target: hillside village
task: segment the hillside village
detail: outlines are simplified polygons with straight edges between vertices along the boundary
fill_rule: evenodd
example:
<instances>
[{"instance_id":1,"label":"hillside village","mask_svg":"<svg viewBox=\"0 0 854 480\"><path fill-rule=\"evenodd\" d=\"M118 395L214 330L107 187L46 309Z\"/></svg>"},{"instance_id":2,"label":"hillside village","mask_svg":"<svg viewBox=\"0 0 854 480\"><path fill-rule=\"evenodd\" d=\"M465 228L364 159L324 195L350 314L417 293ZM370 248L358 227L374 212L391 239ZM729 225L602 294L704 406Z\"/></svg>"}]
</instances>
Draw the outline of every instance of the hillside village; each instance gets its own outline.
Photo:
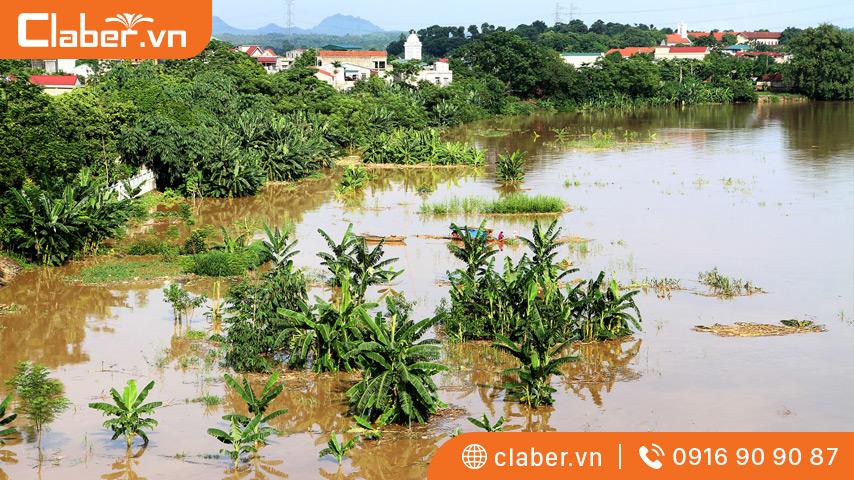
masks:
<instances>
[{"instance_id":1,"label":"hillside village","mask_svg":"<svg viewBox=\"0 0 854 480\"><path fill-rule=\"evenodd\" d=\"M621 48L612 48L602 52L583 52L569 51L559 53L564 62L576 68L593 67L599 59L614 54L627 58L637 55L647 55L656 60L702 60L715 50L727 55L746 58L765 58L774 63L786 63L791 56L777 50L783 32L759 31L691 31L686 23L680 23L672 33L667 33L658 46L629 46ZM414 85L420 82L427 82L444 88L453 82L453 73L448 58L438 58L429 63L424 62L423 45L416 30L411 30L403 43L402 58L394 58L385 50L370 50L351 45L329 45L316 50L315 77L339 91L351 90L359 80L377 77L393 81L395 66L414 65L405 69L408 76L405 81ZM44 70L45 74L31 76L31 82L40 86L49 94L58 95L82 86L93 71L89 65L80 64L74 59L32 60L33 69ZM237 45L234 50L241 52L256 60L268 74L275 74L289 69L308 49L294 48L280 54L270 47L256 44ZM758 75L754 80L759 90L773 88L784 89L781 74Z\"/></svg>"}]
</instances>

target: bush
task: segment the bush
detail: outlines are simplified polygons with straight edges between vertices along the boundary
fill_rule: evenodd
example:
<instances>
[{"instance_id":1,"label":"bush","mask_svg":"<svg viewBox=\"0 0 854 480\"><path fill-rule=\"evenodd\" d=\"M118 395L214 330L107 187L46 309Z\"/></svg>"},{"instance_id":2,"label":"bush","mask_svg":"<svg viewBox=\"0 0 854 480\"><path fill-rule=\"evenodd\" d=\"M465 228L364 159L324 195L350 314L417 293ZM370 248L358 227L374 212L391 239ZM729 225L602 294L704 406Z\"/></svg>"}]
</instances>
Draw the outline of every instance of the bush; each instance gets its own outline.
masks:
<instances>
[{"instance_id":1,"label":"bush","mask_svg":"<svg viewBox=\"0 0 854 480\"><path fill-rule=\"evenodd\" d=\"M221 250L215 250L203 253L192 255L190 263L186 269L188 273L204 276L223 277L239 276L245 274L247 270L252 270L264 263L264 255L260 244L255 243L248 247L236 252L229 252Z\"/></svg>"},{"instance_id":2,"label":"bush","mask_svg":"<svg viewBox=\"0 0 854 480\"><path fill-rule=\"evenodd\" d=\"M164 240L155 238L151 238L147 239L141 239L131 242L125 249L126 254L135 256L148 255L174 255L178 253L179 249L177 246L171 245Z\"/></svg>"},{"instance_id":3,"label":"bush","mask_svg":"<svg viewBox=\"0 0 854 480\"><path fill-rule=\"evenodd\" d=\"M474 147L470 147L462 143L446 142L441 141L437 130L433 129L422 130L408 129L396 129L390 132L383 132L365 141L362 146L363 153L362 158L365 163L398 164L410 165L421 164L452 165L482 165L484 157L483 152Z\"/></svg>"},{"instance_id":4,"label":"bush","mask_svg":"<svg viewBox=\"0 0 854 480\"><path fill-rule=\"evenodd\" d=\"M521 182L524 178L525 172L525 162L526 152L521 152L517 150L511 153L499 154L496 163L496 177L499 183L508 184Z\"/></svg>"}]
</instances>

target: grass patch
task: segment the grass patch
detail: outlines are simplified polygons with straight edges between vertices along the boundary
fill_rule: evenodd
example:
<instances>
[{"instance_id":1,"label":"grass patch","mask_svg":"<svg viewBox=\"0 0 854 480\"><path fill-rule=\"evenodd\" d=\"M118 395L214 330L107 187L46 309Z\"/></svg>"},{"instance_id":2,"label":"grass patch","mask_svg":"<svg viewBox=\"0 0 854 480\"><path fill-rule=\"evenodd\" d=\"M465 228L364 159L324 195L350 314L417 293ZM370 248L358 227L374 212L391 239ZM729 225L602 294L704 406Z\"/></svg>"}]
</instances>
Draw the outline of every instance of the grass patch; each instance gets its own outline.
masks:
<instances>
[{"instance_id":1,"label":"grass patch","mask_svg":"<svg viewBox=\"0 0 854 480\"><path fill-rule=\"evenodd\" d=\"M541 195L530 196L521 192L494 200L488 200L476 197L459 198L455 197L442 202L423 204L420 209L421 214L443 215L452 214L462 214L476 213L498 215L527 214L556 214L564 211L568 208L561 198L555 196Z\"/></svg>"},{"instance_id":2,"label":"grass patch","mask_svg":"<svg viewBox=\"0 0 854 480\"><path fill-rule=\"evenodd\" d=\"M192 403L201 403L207 406L216 406L222 404L222 398L209 394L205 394L192 400Z\"/></svg>"},{"instance_id":3,"label":"grass patch","mask_svg":"<svg viewBox=\"0 0 854 480\"><path fill-rule=\"evenodd\" d=\"M92 285L152 280L179 276L182 272L181 265L176 262L169 262L159 259L137 260L132 261L116 260L110 260L93 265L84 267L77 273L65 278L69 281Z\"/></svg>"},{"instance_id":4,"label":"grass patch","mask_svg":"<svg viewBox=\"0 0 854 480\"><path fill-rule=\"evenodd\" d=\"M186 272L202 276L221 277L243 276L248 270L254 270L264 262L264 257L260 250L260 243L254 243L242 251L234 252L229 252L222 250L215 250L190 256L187 261Z\"/></svg>"},{"instance_id":5,"label":"grass patch","mask_svg":"<svg viewBox=\"0 0 854 480\"><path fill-rule=\"evenodd\" d=\"M184 335L187 339L194 340L203 340L207 338L207 333L203 331L195 330L188 330Z\"/></svg>"},{"instance_id":6,"label":"grass patch","mask_svg":"<svg viewBox=\"0 0 854 480\"><path fill-rule=\"evenodd\" d=\"M727 277L719 273L717 267L708 271L699 273L699 282L709 288L714 295L726 298L743 295L750 295L764 292L761 288L755 285L752 281L731 277Z\"/></svg>"}]
</instances>

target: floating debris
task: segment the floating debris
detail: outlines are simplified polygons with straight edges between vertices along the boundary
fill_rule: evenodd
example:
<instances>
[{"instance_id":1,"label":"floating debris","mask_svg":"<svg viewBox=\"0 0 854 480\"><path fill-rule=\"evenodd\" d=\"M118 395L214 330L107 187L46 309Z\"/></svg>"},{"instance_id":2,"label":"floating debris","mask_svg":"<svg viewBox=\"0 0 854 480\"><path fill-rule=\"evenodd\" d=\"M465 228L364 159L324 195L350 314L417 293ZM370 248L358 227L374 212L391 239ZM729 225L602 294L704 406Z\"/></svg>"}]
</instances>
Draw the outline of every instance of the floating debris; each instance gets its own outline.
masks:
<instances>
[{"instance_id":1,"label":"floating debris","mask_svg":"<svg viewBox=\"0 0 854 480\"><path fill-rule=\"evenodd\" d=\"M731 325L723 324L716 324L709 326L698 325L694 327L694 331L712 333L719 336L728 337L748 337L771 336L778 336L801 333L806 333L825 332L826 328L811 321L805 320L782 320L781 325L740 322Z\"/></svg>"}]
</instances>

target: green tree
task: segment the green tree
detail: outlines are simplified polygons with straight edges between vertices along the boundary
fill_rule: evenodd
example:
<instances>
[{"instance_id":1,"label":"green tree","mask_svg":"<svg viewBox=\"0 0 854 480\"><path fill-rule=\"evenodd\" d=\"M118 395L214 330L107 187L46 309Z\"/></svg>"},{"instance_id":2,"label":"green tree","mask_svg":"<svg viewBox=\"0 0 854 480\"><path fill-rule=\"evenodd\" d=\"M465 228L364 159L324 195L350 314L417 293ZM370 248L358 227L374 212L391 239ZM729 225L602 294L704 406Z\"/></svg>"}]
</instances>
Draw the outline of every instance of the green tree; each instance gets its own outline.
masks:
<instances>
[{"instance_id":1,"label":"green tree","mask_svg":"<svg viewBox=\"0 0 854 480\"><path fill-rule=\"evenodd\" d=\"M789 63L788 72L789 79L798 91L812 98L824 100L850 100L854 98L854 34L829 24L824 24L814 28L808 28L788 42L787 47L793 56Z\"/></svg>"},{"instance_id":2,"label":"green tree","mask_svg":"<svg viewBox=\"0 0 854 480\"><path fill-rule=\"evenodd\" d=\"M51 423L72 404L64 395L64 387L60 381L50 377L51 372L44 366L30 362L21 362L16 365L15 375L7 381L7 385L12 389L17 399L17 411L29 420L36 433L38 446L40 451L43 431L47 425Z\"/></svg>"}]
</instances>

